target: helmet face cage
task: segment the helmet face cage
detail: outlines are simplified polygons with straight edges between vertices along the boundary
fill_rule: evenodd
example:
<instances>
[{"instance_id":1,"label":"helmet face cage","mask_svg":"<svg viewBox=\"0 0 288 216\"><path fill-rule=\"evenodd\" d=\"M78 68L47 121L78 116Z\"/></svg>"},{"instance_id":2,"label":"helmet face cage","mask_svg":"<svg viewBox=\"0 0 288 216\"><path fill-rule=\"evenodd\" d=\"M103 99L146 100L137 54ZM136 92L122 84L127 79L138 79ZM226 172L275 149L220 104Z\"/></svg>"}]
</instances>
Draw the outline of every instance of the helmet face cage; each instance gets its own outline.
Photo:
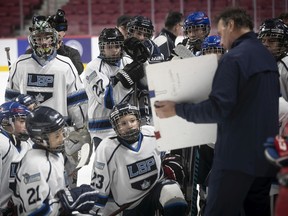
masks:
<instances>
[{"instance_id":1,"label":"helmet face cage","mask_svg":"<svg viewBox=\"0 0 288 216\"><path fill-rule=\"evenodd\" d=\"M31 32L28 38L29 43L32 48L34 52L37 56L46 60L51 56L56 49L57 44L58 40L58 35L57 31L53 28L51 26L48 21L49 20L42 16L37 16L40 18L34 17L33 20L33 26L29 28Z\"/></svg>"},{"instance_id":2,"label":"helmet face cage","mask_svg":"<svg viewBox=\"0 0 288 216\"><path fill-rule=\"evenodd\" d=\"M221 41L221 37L218 35L213 35L205 38L202 44L202 51L203 55L208 54L224 54L225 50L224 49L221 45L220 43Z\"/></svg>"},{"instance_id":3,"label":"helmet face cage","mask_svg":"<svg viewBox=\"0 0 288 216\"><path fill-rule=\"evenodd\" d=\"M22 141L26 141L29 137L26 131L22 131L20 132L16 131L15 126L15 122L18 118L18 120L22 119L24 120L30 113L30 111L24 106L17 102L13 101L10 101L5 103L0 106L0 121L1 129L5 131L10 134L14 134L16 137ZM12 127L12 132L11 130Z\"/></svg>"},{"instance_id":4,"label":"helmet face cage","mask_svg":"<svg viewBox=\"0 0 288 216\"><path fill-rule=\"evenodd\" d=\"M278 19L268 19L264 21L260 27L260 29L258 35L258 40L259 38L264 45L267 41L272 46L267 47L276 59L280 58L285 55L286 55L288 46L288 27L282 20ZM275 43L274 46L271 44Z\"/></svg>"},{"instance_id":5,"label":"helmet face cage","mask_svg":"<svg viewBox=\"0 0 288 216\"><path fill-rule=\"evenodd\" d=\"M38 107L28 116L26 120L26 124L27 130L33 142L37 144L45 147L48 151L57 153L59 152L63 152L64 148L64 141L67 136L68 136L68 132L63 128L66 126L64 117L59 113L50 107L41 106L39 107ZM63 137L64 139L62 144L55 147L52 147L49 141L49 134L53 133L59 131L63 133Z\"/></svg>"},{"instance_id":6,"label":"helmet face cage","mask_svg":"<svg viewBox=\"0 0 288 216\"><path fill-rule=\"evenodd\" d=\"M116 105L113 109L110 115L110 122L117 135L118 136L123 139L129 142L136 142L138 139L140 132L140 125L141 119L139 109L135 106L131 105L127 103L123 103L123 104ZM121 134L120 128L118 123L119 119L127 115L135 115L136 119L138 122L138 128L134 129L132 129L128 132L124 134L122 132Z\"/></svg>"},{"instance_id":7,"label":"helmet face cage","mask_svg":"<svg viewBox=\"0 0 288 216\"><path fill-rule=\"evenodd\" d=\"M135 16L127 25L128 37L137 37L137 34L141 34L143 35L145 39L151 39L153 35L154 29L154 27L151 20L148 18L141 16Z\"/></svg>"},{"instance_id":8,"label":"helmet face cage","mask_svg":"<svg viewBox=\"0 0 288 216\"><path fill-rule=\"evenodd\" d=\"M203 12L195 12L191 14L185 19L183 27L184 31L184 35L187 37L189 36L189 32L192 31L200 31L204 32L202 34L199 38L189 38L190 43L195 43L200 40L201 40L201 44L204 39L204 38L208 36L210 32L210 21L207 15Z\"/></svg>"},{"instance_id":9,"label":"helmet face cage","mask_svg":"<svg viewBox=\"0 0 288 216\"><path fill-rule=\"evenodd\" d=\"M99 37L99 42L98 44L100 52L100 57L106 62L114 65L118 63L119 61L123 56L124 37L120 31L116 28L109 28L102 30L102 31ZM116 50L121 49L118 51Z\"/></svg>"}]
</instances>

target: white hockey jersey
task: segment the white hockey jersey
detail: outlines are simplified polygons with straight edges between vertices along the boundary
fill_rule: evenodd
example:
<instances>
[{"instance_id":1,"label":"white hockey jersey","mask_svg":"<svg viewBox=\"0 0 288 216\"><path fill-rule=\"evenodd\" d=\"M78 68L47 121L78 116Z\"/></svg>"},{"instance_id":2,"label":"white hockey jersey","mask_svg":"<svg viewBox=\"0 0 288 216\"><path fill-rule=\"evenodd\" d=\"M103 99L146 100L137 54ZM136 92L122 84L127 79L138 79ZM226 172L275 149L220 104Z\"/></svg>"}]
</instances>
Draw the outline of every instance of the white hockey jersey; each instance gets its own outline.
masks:
<instances>
[{"instance_id":1,"label":"white hockey jersey","mask_svg":"<svg viewBox=\"0 0 288 216\"><path fill-rule=\"evenodd\" d=\"M109 194L111 191L116 204L121 205L131 202L139 202L153 187L162 177L161 161L161 157L160 153L157 149L156 140L154 134L154 127L144 125L141 130L141 135L138 142L134 143L132 146L127 144L120 144L116 137L109 137L104 139L96 149L91 182L92 187L99 191L99 199L96 205L104 207L107 201Z\"/></svg>"},{"instance_id":2,"label":"white hockey jersey","mask_svg":"<svg viewBox=\"0 0 288 216\"><path fill-rule=\"evenodd\" d=\"M20 161L24 156L28 150L32 148L32 144L33 144L31 140L25 141L23 141L16 146L13 143L13 138L9 135L5 135L4 136L5 132L1 132L0 135L0 155L1 159L0 164L0 208L4 210L7 206L8 202L12 197L16 172L17 167Z\"/></svg>"},{"instance_id":3,"label":"white hockey jersey","mask_svg":"<svg viewBox=\"0 0 288 216\"><path fill-rule=\"evenodd\" d=\"M128 56L121 58L119 66L115 66L108 64L99 57L95 59L88 63L84 72L84 82L85 88L88 98L88 127L92 138L94 137L98 137L102 139L110 135L115 134L109 121L109 117L111 110L115 104L117 104L130 97L133 89L125 89L120 81L115 85L113 85L113 77L127 64L132 62L132 59Z\"/></svg>"},{"instance_id":4,"label":"white hockey jersey","mask_svg":"<svg viewBox=\"0 0 288 216\"><path fill-rule=\"evenodd\" d=\"M33 54L25 54L20 56L16 62L12 66L5 94L5 99L10 100L16 97L20 94L28 94L35 97L42 105L50 107L58 111L66 118L71 120L77 128L81 128L86 121L87 109L87 96L82 82L75 67L69 58L61 55L58 55L44 65L40 64Z\"/></svg>"},{"instance_id":5,"label":"white hockey jersey","mask_svg":"<svg viewBox=\"0 0 288 216\"><path fill-rule=\"evenodd\" d=\"M63 155L61 154L52 153L44 149L34 148L28 151L20 163L19 166L16 177L16 190L13 199L14 203L17 207L18 215L59 215L59 210L61 206L59 202L55 197L55 194L60 190L65 188L64 162Z\"/></svg>"}]
</instances>

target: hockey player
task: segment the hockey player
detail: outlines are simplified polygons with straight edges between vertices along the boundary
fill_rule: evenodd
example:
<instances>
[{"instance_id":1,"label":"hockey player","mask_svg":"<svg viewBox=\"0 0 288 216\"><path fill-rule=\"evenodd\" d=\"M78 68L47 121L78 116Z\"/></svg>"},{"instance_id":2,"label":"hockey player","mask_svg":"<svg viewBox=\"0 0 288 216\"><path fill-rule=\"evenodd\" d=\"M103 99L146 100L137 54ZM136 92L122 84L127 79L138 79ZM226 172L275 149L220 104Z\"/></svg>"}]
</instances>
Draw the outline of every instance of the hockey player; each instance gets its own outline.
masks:
<instances>
[{"instance_id":1,"label":"hockey player","mask_svg":"<svg viewBox=\"0 0 288 216\"><path fill-rule=\"evenodd\" d=\"M288 85L287 81L288 77L288 58L287 53L288 49L288 27L282 20L275 18L273 19L268 19L264 21L261 25L258 33L258 37L267 48L270 51L277 61L280 77L280 82L281 94L283 98L287 101L288 101Z\"/></svg>"},{"instance_id":2,"label":"hockey player","mask_svg":"<svg viewBox=\"0 0 288 216\"><path fill-rule=\"evenodd\" d=\"M161 52L158 46L151 40L154 32L154 27L151 20L149 18L142 16L138 15L138 16L133 17L127 25L128 34L128 38L134 37L138 39L149 49L150 53L150 58L148 59L148 63L151 64L160 62L164 61L164 56Z\"/></svg>"},{"instance_id":3,"label":"hockey player","mask_svg":"<svg viewBox=\"0 0 288 216\"><path fill-rule=\"evenodd\" d=\"M74 65L69 58L56 53L56 49L58 42L58 34L56 30L50 26L49 22L42 17L42 16L33 17L33 26L30 28L31 32L28 39L34 53L21 55L16 62L12 66L5 94L6 100L10 100L16 97L20 94L27 94L34 97L40 103L39 105L49 106L61 113L67 121L69 126L74 127L77 132L81 135L90 136L86 128L87 96L82 82ZM77 154L78 147L77 149L69 148L72 150ZM73 138L73 145L79 142ZM71 182L76 181L75 177ZM72 154L70 151L68 155Z\"/></svg>"},{"instance_id":4,"label":"hockey player","mask_svg":"<svg viewBox=\"0 0 288 216\"><path fill-rule=\"evenodd\" d=\"M212 35L207 37L206 37L203 42L201 46L201 49L202 55L211 54L217 54L218 58L220 58L225 52L225 50L221 44L221 37L218 35Z\"/></svg>"},{"instance_id":5,"label":"hockey player","mask_svg":"<svg viewBox=\"0 0 288 216\"><path fill-rule=\"evenodd\" d=\"M185 214L187 208L187 204L178 184L174 180L163 179L163 172L161 166L161 153L157 150L156 139L154 135L154 127L145 125L140 128L140 113L138 108L127 103L115 105L110 115L110 121L115 131L116 135L105 138L100 144L96 150L91 183L92 187L99 191L98 199L95 206L100 208L95 208L95 212L101 212L101 208L105 206L110 192L111 192L117 205L124 211L123 216L133 215L154 216L157 209L163 215L180 216Z\"/></svg>"},{"instance_id":6,"label":"hockey player","mask_svg":"<svg viewBox=\"0 0 288 216\"><path fill-rule=\"evenodd\" d=\"M184 21L184 25L183 26L185 38L180 45L184 45L185 47L191 51L194 56L198 56L201 55L201 45L205 38L209 35L210 31L210 20L208 16L203 12L202 11L198 11L192 13L188 15ZM177 45L175 51L177 55Z\"/></svg>"},{"instance_id":7,"label":"hockey player","mask_svg":"<svg viewBox=\"0 0 288 216\"><path fill-rule=\"evenodd\" d=\"M13 213L12 191L14 187L13 181L14 182L16 170L19 162L28 150L32 148L32 142L28 139L29 137L27 133L25 125L25 121L26 117L30 112L26 107L18 103L13 101L3 103L0 107L0 123L1 131L0 135L1 139L0 152L0 215L9 215Z\"/></svg>"},{"instance_id":8,"label":"hockey player","mask_svg":"<svg viewBox=\"0 0 288 216\"><path fill-rule=\"evenodd\" d=\"M109 121L109 115L114 105L126 100L128 101L132 98L133 92L133 84L144 77L144 72L143 65L137 61L132 62L131 58L127 56L123 57L124 53L123 49L124 43L124 38L120 31L116 28L104 28L99 37L99 44L100 55L95 59L89 62L85 70L85 75L84 82L86 91L89 99L88 106L89 130L95 145L97 146L101 140L109 135L115 134Z\"/></svg>"},{"instance_id":9,"label":"hockey player","mask_svg":"<svg viewBox=\"0 0 288 216\"><path fill-rule=\"evenodd\" d=\"M33 111L26 119L26 125L28 133L34 144L33 149L27 152L20 164L16 176L16 189L14 193L13 200L17 207L18 215L58 215L60 205L54 197L57 191L66 187L64 175L64 159L62 154L64 147L63 143L66 136L64 130L65 122L64 118L60 113L49 107L44 106L40 106Z\"/></svg>"}]
</instances>

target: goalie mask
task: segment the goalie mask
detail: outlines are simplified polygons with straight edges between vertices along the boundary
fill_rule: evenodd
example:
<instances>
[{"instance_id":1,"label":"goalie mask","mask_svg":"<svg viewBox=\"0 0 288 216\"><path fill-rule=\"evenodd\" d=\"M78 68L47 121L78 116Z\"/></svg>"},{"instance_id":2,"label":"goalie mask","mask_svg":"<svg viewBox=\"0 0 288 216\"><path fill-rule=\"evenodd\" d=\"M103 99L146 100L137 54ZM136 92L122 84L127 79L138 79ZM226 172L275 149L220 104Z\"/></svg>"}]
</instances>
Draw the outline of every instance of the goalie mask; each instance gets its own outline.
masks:
<instances>
[{"instance_id":1,"label":"goalie mask","mask_svg":"<svg viewBox=\"0 0 288 216\"><path fill-rule=\"evenodd\" d=\"M287 51L288 39L288 26L281 20L276 18L274 19L268 19L264 21L261 25L258 33L258 37L261 41L273 55L276 59L277 60L281 59L282 57L286 55Z\"/></svg>"},{"instance_id":2,"label":"goalie mask","mask_svg":"<svg viewBox=\"0 0 288 216\"><path fill-rule=\"evenodd\" d=\"M143 41L147 39L151 39L153 35L154 29L154 27L151 20L149 18L142 16L135 16L135 17L131 19L131 20L127 25L128 37L135 37L141 41Z\"/></svg>"},{"instance_id":3,"label":"goalie mask","mask_svg":"<svg viewBox=\"0 0 288 216\"><path fill-rule=\"evenodd\" d=\"M16 138L22 141L27 141L29 137L25 126L25 122L27 115L31 112L26 107L17 102L13 101L10 101L5 103L0 106L0 117L1 129L7 132L7 133L15 135Z\"/></svg>"},{"instance_id":4,"label":"goalie mask","mask_svg":"<svg viewBox=\"0 0 288 216\"><path fill-rule=\"evenodd\" d=\"M210 54L220 54L220 55L224 54L225 50L224 49L221 45L221 37L218 35L213 35L206 37L202 44L202 51L203 55Z\"/></svg>"},{"instance_id":5,"label":"goalie mask","mask_svg":"<svg viewBox=\"0 0 288 216\"><path fill-rule=\"evenodd\" d=\"M100 56L103 60L109 64L116 65L123 56L123 49L124 37L120 31L116 28L106 28L104 29L103 29L99 37L99 41L98 43L100 52Z\"/></svg>"},{"instance_id":6,"label":"goalie mask","mask_svg":"<svg viewBox=\"0 0 288 216\"><path fill-rule=\"evenodd\" d=\"M49 107L44 106L40 106L35 109L26 119L26 125L28 133L30 137L34 143L42 146L51 152L60 153L58 152L63 152L64 148L64 141L68 134L63 126L66 126L64 118L60 113L53 109Z\"/></svg>"},{"instance_id":7,"label":"goalie mask","mask_svg":"<svg viewBox=\"0 0 288 216\"><path fill-rule=\"evenodd\" d=\"M195 12L188 15L184 22L183 28L184 30L184 35L189 38L188 39L189 44L194 45L201 45L204 39L209 35L210 31L210 21L207 15L203 12L199 11L200 12Z\"/></svg>"},{"instance_id":8,"label":"goalie mask","mask_svg":"<svg viewBox=\"0 0 288 216\"><path fill-rule=\"evenodd\" d=\"M39 57L44 59L45 60L49 60L49 58L56 50L58 39L58 35L57 31L53 28L51 26L49 23L49 19L44 16L34 16L32 21L33 25L29 29L31 33L30 34L28 38L29 43L35 54Z\"/></svg>"},{"instance_id":9,"label":"goalie mask","mask_svg":"<svg viewBox=\"0 0 288 216\"><path fill-rule=\"evenodd\" d=\"M124 140L128 143L131 144L137 141L139 137L140 133L140 121L141 123L139 109L135 106L131 105L127 103L123 103L121 104L115 105L110 115L110 122L118 137L119 137Z\"/></svg>"}]
</instances>

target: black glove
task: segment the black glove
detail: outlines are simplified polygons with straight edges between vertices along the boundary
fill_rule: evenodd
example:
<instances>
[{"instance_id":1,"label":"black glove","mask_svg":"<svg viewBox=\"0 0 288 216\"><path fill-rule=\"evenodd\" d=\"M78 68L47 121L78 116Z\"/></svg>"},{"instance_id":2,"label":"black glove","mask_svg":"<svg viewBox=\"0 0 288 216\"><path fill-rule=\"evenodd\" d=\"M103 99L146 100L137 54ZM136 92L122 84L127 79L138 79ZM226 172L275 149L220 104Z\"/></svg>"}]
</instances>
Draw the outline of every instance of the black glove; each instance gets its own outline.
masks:
<instances>
[{"instance_id":1,"label":"black glove","mask_svg":"<svg viewBox=\"0 0 288 216\"><path fill-rule=\"evenodd\" d=\"M133 37L126 39L124 42L124 49L127 54L135 61L137 61L143 63L147 61L150 57L150 53L146 46L138 39L134 37Z\"/></svg>"},{"instance_id":2,"label":"black glove","mask_svg":"<svg viewBox=\"0 0 288 216\"><path fill-rule=\"evenodd\" d=\"M71 189L66 188L57 192L56 196L58 197L60 202L62 205L64 212L69 215L70 214L74 211L77 211L84 214L88 214L95 204L97 200L97 193L99 193L95 190L89 185L84 184L79 187L78 187Z\"/></svg>"},{"instance_id":3,"label":"black glove","mask_svg":"<svg viewBox=\"0 0 288 216\"><path fill-rule=\"evenodd\" d=\"M116 74L116 78L120 81L125 88L131 88L134 84L136 82L143 78L145 73L144 74L144 69L143 64L135 61L131 62L133 63L127 64L121 71Z\"/></svg>"}]
</instances>

